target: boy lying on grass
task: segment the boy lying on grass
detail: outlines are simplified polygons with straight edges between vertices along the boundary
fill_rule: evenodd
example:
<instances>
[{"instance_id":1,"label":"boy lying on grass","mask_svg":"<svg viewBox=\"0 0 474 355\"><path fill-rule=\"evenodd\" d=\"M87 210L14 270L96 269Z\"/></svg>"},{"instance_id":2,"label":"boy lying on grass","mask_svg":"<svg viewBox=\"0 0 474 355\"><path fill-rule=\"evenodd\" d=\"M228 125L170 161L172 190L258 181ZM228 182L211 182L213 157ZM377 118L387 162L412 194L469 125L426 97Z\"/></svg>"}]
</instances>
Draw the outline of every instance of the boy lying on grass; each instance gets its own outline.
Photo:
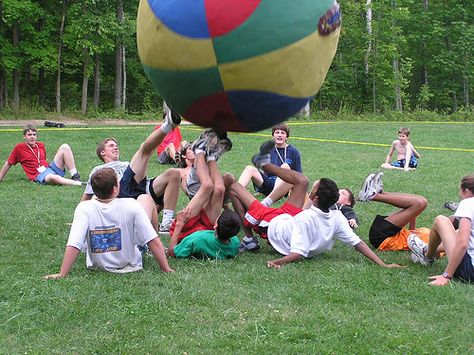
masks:
<instances>
[{"instance_id":1,"label":"boy lying on grass","mask_svg":"<svg viewBox=\"0 0 474 355\"><path fill-rule=\"evenodd\" d=\"M102 168L91 176L91 185L97 199L80 202L75 211L74 217L61 268L59 273L44 276L43 279L53 279L62 278L68 275L80 251L84 249L86 253L86 268L103 270L118 273L124 273L142 270L142 256L137 247L147 245L161 268L165 272L172 272L166 257L163 246L144 210L135 199L127 198L117 199L120 189L115 171L111 168ZM149 199L153 202L149 195L144 195Z\"/></svg>"}]
</instances>

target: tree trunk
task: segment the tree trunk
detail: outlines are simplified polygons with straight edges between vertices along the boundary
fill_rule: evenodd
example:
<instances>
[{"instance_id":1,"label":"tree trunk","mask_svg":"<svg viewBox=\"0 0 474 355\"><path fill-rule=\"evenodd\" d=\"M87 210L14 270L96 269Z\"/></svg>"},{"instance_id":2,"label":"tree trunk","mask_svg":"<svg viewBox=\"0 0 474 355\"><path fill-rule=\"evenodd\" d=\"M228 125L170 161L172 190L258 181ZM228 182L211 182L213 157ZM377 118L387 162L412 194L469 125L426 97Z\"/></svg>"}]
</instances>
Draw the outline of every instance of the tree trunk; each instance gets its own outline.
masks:
<instances>
[{"instance_id":1,"label":"tree trunk","mask_svg":"<svg viewBox=\"0 0 474 355\"><path fill-rule=\"evenodd\" d=\"M0 109L4 108L5 107L4 94L5 76L4 72L1 68L0 70Z\"/></svg>"},{"instance_id":2,"label":"tree trunk","mask_svg":"<svg viewBox=\"0 0 474 355\"><path fill-rule=\"evenodd\" d=\"M39 103L42 107L45 103L45 71L44 67L40 67L38 71L38 86L39 92L38 97Z\"/></svg>"},{"instance_id":3,"label":"tree trunk","mask_svg":"<svg viewBox=\"0 0 474 355\"><path fill-rule=\"evenodd\" d=\"M94 92L93 105L96 110L100 109L99 108L100 96L100 57L98 53L96 53L95 55L95 59L94 80Z\"/></svg>"},{"instance_id":4,"label":"tree trunk","mask_svg":"<svg viewBox=\"0 0 474 355\"><path fill-rule=\"evenodd\" d=\"M19 72L18 68L14 67L12 74L13 84L13 107L14 111L18 111L19 109L19 104L20 100L19 91L20 83ZM19 32L18 21L13 22L13 33L12 31L13 39L13 46L15 54L16 55L17 54L19 38Z\"/></svg>"},{"instance_id":5,"label":"tree trunk","mask_svg":"<svg viewBox=\"0 0 474 355\"><path fill-rule=\"evenodd\" d=\"M126 91L127 83L126 64L126 48L123 44L122 49L122 56L123 54L122 61L122 74L123 78L122 93L122 109L125 110L126 102Z\"/></svg>"},{"instance_id":6,"label":"tree trunk","mask_svg":"<svg viewBox=\"0 0 474 355\"><path fill-rule=\"evenodd\" d=\"M122 107L123 101L122 92L123 94L123 39L121 34L116 38L115 55L115 90L114 107L117 111ZM121 29L124 22L123 0L116 0L116 17Z\"/></svg>"},{"instance_id":7,"label":"tree trunk","mask_svg":"<svg viewBox=\"0 0 474 355\"><path fill-rule=\"evenodd\" d=\"M369 70L369 60L372 49L372 15L371 0L367 0L366 3L366 25L368 37L368 41L367 48L364 60L365 72L367 78L368 78Z\"/></svg>"},{"instance_id":8,"label":"tree trunk","mask_svg":"<svg viewBox=\"0 0 474 355\"><path fill-rule=\"evenodd\" d=\"M62 41L64 30L65 24L65 20L67 5L67 0L63 0L62 6L61 17L61 21L59 30L58 43L57 66L56 90L56 112L61 113L61 74L62 52Z\"/></svg>"},{"instance_id":9,"label":"tree trunk","mask_svg":"<svg viewBox=\"0 0 474 355\"><path fill-rule=\"evenodd\" d=\"M83 48L83 72L82 89L81 110L82 115L87 113L88 88L88 72L89 60L89 56L88 52L86 48Z\"/></svg>"},{"instance_id":10,"label":"tree trunk","mask_svg":"<svg viewBox=\"0 0 474 355\"><path fill-rule=\"evenodd\" d=\"M403 110L402 103L401 91L400 82L400 76L399 63L398 59L394 59L393 62L393 71L395 82L395 110L397 111L401 111Z\"/></svg>"},{"instance_id":11,"label":"tree trunk","mask_svg":"<svg viewBox=\"0 0 474 355\"><path fill-rule=\"evenodd\" d=\"M428 85L428 72L426 62L424 57L423 61L422 70L422 84L424 85ZM425 37L426 36L422 35L423 40L422 43L423 49L423 53L426 53L426 42ZM428 9L428 0L423 0L423 5L424 11L427 11Z\"/></svg>"}]
</instances>

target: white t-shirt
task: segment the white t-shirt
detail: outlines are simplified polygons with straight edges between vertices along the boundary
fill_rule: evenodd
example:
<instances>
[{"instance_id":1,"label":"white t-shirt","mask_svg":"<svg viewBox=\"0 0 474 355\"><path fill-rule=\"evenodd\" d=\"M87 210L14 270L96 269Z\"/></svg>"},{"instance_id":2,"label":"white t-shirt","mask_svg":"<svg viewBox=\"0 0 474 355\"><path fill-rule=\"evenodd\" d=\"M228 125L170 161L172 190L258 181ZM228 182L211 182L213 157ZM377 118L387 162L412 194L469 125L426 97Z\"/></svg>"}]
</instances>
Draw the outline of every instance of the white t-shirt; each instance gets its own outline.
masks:
<instances>
[{"instance_id":1,"label":"white t-shirt","mask_svg":"<svg viewBox=\"0 0 474 355\"><path fill-rule=\"evenodd\" d=\"M143 246L156 237L156 233L143 209L136 200L128 198L115 199L109 203L103 203L96 200L83 201L76 207L67 245L86 251L86 264L88 268L95 268L118 273L137 271L142 269L142 256L136 245Z\"/></svg>"},{"instance_id":2,"label":"white t-shirt","mask_svg":"<svg viewBox=\"0 0 474 355\"><path fill-rule=\"evenodd\" d=\"M94 193L91 186L91 178L94 173L99 170L103 168L111 168L115 171L117 175L118 181L120 181L125 171L129 165L129 162L115 161L113 161L108 163L97 166L96 167L92 169L91 174L90 172L89 177L84 193L89 195L93 195Z\"/></svg>"},{"instance_id":3,"label":"white t-shirt","mask_svg":"<svg viewBox=\"0 0 474 355\"><path fill-rule=\"evenodd\" d=\"M460 201L459 205L454 215L455 217L462 218L460 217L468 218L471 222L471 227L470 236L467 248L467 252L470 256L474 267L474 197L470 197L472 198L467 198Z\"/></svg>"},{"instance_id":4,"label":"white t-shirt","mask_svg":"<svg viewBox=\"0 0 474 355\"><path fill-rule=\"evenodd\" d=\"M299 254L305 257L312 257L331 249L334 243L333 239L334 237L351 246L358 244L361 240L350 227L342 213L338 210L331 210L327 213L322 211L318 208L312 206L308 209L304 210L293 217L287 214L283 214L276 217L271 220L268 227L268 238L272 246L282 255L288 255L290 252Z\"/></svg>"}]
</instances>

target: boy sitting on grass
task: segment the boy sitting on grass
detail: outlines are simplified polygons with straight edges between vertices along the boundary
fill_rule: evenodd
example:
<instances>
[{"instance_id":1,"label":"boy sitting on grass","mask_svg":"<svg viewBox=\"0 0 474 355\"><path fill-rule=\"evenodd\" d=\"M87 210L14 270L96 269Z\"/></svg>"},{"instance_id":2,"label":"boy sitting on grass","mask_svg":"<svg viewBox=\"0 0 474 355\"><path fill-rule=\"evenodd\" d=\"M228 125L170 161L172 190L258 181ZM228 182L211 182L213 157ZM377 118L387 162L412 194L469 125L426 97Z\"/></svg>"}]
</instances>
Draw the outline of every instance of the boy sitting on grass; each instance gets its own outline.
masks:
<instances>
[{"instance_id":1,"label":"boy sitting on grass","mask_svg":"<svg viewBox=\"0 0 474 355\"><path fill-rule=\"evenodd\" d=\"M407 171L416 169L418 164L418 160L416 160L422 156L416 151L409 139L410 129L405 127L403 127L398 130L398 139L393 141L390 149L385 161L381 166L382 168L389 169L397 169ZM395 150L397 151L397 159L395 162L391 163L392 156Z\"/></svg>"},{"instance_id":2,"label":"boy sitting on grass","mask_svg":"<svg viewBox=\"0 0 474 355\"><path fill-rule=\"evenodd\" d=\"M271 208L263 205L245 188L237 183L231 184L230 195L235 210L245 219L244 225L264 226L267 230L268 243L278 252L284 256L267 262L267 267L280 269L282 265L302 259L316 256L332 248L335 238L350 246L378 265L389 268L400 267L396 264L385 264L354 232L341 212L337 210L330 210L331 206L335 204L339 196L338 188L334 181L326 178L321 178L312 191L314 198L313 206L305 210L301 210L305 201L308 179L301 173L279 167L270 163L270 152L273 147L273 142L269 141L262 144L259 155L255 155L252 159L253 164L266 172L274 174L283 180L293 185L292 193L284 204L279 208ZM243 243L250 241L244 239Z\"/></svg>"},{"instance_id":3,"label":"boy sitting on grass","mask_svg":"<svg viewBox=\"0 0 474 355\"><path fill-rule=\"evenodd\" d=\"M61 268L59 273L44 276L43 279L54 279L66 277L69 273L80 251L85 249L86 255L86 264L88 269L98 269L118 273L124 273L142 270L142 256L137 247L147 245L161 268L165 273L174 271L169 265L162 244L143 209L136 200L129 198L117 198L120 188L115 171L111 168L103 168L94 173L91 178L92 187L97 199L80 202L76 208Z\"/></svg>"}]
</instances>

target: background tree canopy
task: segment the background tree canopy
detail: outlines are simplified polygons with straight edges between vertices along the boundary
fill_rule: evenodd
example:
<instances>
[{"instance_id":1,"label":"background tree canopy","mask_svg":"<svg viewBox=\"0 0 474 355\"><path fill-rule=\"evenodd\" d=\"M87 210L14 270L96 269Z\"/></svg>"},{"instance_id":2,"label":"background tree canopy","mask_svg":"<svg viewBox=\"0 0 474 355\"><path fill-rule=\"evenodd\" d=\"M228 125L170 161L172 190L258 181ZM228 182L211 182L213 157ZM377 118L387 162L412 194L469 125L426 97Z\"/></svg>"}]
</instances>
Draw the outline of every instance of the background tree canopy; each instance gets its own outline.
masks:
<instances>
[{"instance_id":1,"label":"background tree canopy","mask_svg":"<svg viewBox=\"0 0 474 355\"><path fill-rule=\"evenodd\" d=\"M136 40L136 16L139 0L64 0L59 2L43 0L3 0L0 4L0 110L39 109L49 111L80 111L84 114L91 110L98 112L118 111L138 114L161 107L161 101L144 75L137 53ZM355 114L426 110L447 113L471 110L474 67L474 1L448 0L432 2L425 0L356 1L340 0L343 22L339 48L323 87L312 103L314 109L335 112L345 111Z\"/></svg>"}]
</instances>

